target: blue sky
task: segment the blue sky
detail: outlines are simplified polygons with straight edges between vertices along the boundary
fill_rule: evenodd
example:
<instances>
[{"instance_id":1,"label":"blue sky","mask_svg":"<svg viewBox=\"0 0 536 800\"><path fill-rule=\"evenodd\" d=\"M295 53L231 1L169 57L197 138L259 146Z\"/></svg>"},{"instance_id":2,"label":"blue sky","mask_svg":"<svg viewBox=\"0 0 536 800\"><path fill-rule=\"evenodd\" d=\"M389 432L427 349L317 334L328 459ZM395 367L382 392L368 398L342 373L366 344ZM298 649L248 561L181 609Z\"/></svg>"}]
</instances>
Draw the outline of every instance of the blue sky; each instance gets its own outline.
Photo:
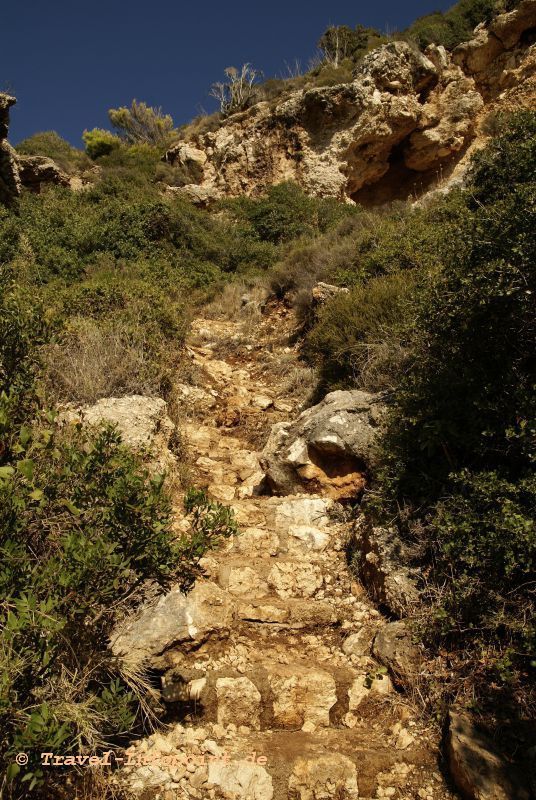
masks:
<instances>
[{"instance_id":1,"label":"blue sky","mask_svg":"<svg viewBox=\"0 0 536 800\"><path fill-rule=\"evenodd\" d=\"M85 4L75 0L27 0L23 3L6 2L1 12L0 89L14 93L19 101L12 111L10 139L14 143L37 131L54 130L79 147L84 128L108 127L106 109L129 104L132 97L160 107L172 115L177 125L186 122L201 112L214 110L214 102L208 95L210 85L221 77L224 67L250 62L268 77L285 75L285 64L299 60L305 67L315 51L315 43L328 24L363 24L391 31L405 27L417 17L452 4L441 0L375 0L371 2L339 0L312 3L305 0L272 0L268 3L245 0L175 0L86 0Z\"/></svg>"}]
</instances>

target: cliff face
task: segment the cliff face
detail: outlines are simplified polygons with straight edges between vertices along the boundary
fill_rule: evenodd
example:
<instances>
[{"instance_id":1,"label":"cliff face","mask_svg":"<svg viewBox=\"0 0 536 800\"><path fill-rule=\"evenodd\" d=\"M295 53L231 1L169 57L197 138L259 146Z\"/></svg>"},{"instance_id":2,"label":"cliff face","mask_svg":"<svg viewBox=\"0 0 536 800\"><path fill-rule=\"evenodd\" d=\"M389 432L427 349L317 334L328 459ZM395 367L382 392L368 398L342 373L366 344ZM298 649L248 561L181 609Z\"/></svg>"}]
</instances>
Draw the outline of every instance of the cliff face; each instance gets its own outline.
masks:
<instances>
[{"instance_id":1,"label":"cliff face","mask_svg":"<svg viewBox=\"0 0 536 800\"><path fill-rule=\"evenodd\" d=\"M7 140L9 125L9 110L17 102L13 96L0 92L0 204L12 205L20 195L23 186L29 190L37 193L41 191L42 185L52 183L58 185L66 186L70 184L69 178L57 165L52 159L46 157L30 155L23 156L17 153Z\"/></svg>"},{"instance_id":2,"label":"cliff face","mask_svg":"<svg viewBox=\"0 0 536 800\"><path fill-rule=\"evenodd\" d=\"M178 142L166 155L166 160L189 171L193 182L178 191L203 204L219 197L262 194L268 186L291 178L312 194L373 203L417 194L447 178L474 139L479 137L479 122L492 108L534 107L536 96L536 48L533 44L536 24L536 0L524 0L515 11L499 16L489 28L478 26L474 39L449 54L442 47L430 46L423 55L404 42L391 42L366 55L353 82L335 86L296 91L274 107L263 101L242 113L231 116L218 130Z\"/></svg>"},{"instance_id":3,"label":"cliff face","mask_svg":"<svg viewBox=\"0 0 536 800\"><path fill-rule=\"evenodd\" d=\"M17 161L16 154L14 150L7 141L7 137L9 125L9 110L16 101L14 97L4 93L0 93L0 203L9 204L19 195L21 186Z\"/></svg>"}]
</instances>

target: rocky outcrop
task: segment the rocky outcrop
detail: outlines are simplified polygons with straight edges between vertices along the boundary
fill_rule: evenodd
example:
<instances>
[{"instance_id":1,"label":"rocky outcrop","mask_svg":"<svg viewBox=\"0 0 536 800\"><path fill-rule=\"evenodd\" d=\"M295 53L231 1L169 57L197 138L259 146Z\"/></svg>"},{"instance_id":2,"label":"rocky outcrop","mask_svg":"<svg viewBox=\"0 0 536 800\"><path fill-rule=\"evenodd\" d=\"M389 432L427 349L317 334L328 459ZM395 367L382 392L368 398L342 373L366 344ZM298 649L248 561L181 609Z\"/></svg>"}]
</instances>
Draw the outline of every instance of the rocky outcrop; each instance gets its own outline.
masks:
<instances>
[{"instance_id":1,"label":"rocky outcrop","mask_svg":"<svg viewBox=\"0 0 536 800\"><path fill-rule=\"evenodd\" d=\"M451 710L449 714L446 748L447 760L452 777L456 786L465 800L530 800L531 794L519 772L499 751L491 739L478 729L468 716Z\"/></svg>"},{"instance_id":2,"label":"rocky outcrop","mask_svg":"<svg viewBox=\"0 0 536 800\"><path fill-rule=\"evenodd\" d=\"M155 466L165 468L172 465L174 459L169 449L170 442L175 430L175 426L168 416L166 402L160 398L137 395L116 398L104 398L92 405L75 407L71 406L61 414L63 422L72 423L80 422L86 425L95 426L106 423L116 426L124 444L140 451L147 452L155 461Z\"/></svg>"},{"instance_id":3,"label":"rocky outcrop","mask_svg":"<svg viewBox=\"0 0 536 800\"><path fill-rule=\"evenodd\" d=\"M30 155L22 156L18 155L18 164L20 179L24 187L38 194L44 185L51 184L66 186L70 186L70 179L68 175L63 172L53 160L47 157Z\"/></svg>"},{"instance_id":4,"label":"rocky outcrop","mask_svg":"<svg viewBox=\"0 0 536 800\"><path fill-rule=\"evenodd\" d=\"M364 488L368 474L375 464L375 443L385 409L377 396L358 390L333 392L327 395L321 403L302 412L295 423L279 423L274 426L261 458L261 463L272 491L278 494L289 494L302 491L322 491L330 498L340 500L355 498Z\"/></svg>"},{"instance_id":5,"label":"rocky outcrop","mask_svg":"<svg viewBox=\"0 0 536 800\"><path fill-rule=\"evenodd\" d=\"M9 205L20 195L21 185L16 154L14 150L7 141L8 130L9 126L9 110L16 102L16 98L4 93L0 93L0 203Z\"/></svg>"},{"instance_id":6,"label":"rocky outcrop","mask_svg":"<svg viewBox=\"0 0 536 800\"><path fill-rule=\"evenodd\" d=\"M52 159L41 156L22 156L17 153L7 140L9 125L9 110L17 102L13 96L0 92L0 204L10 205L20 196L22 186L34 192L40 192L43 185L53 184L64 186L70 186L70 179L57 165Z\"/></svg>"},{"instance_id":7,"label":"rocky outcrop","mask_svg":"<svg viewBox=\"0 0 536 800\"><path fill-rule=\"evenodd\" d=\"M351 83L294 91L275 106L264 101L225 120L217 130L192 136L190 140L178 142L165 156L168 162L180 166L192 182L176 191L204 205L219 197L262 194L270 185L292 179L312 194L370 203L411 196L447 177L477 133L479 118L490 98L506 87L532 82L531 39L536 22L536 0L523 0L515 11L498 16L489 28L478 27L474 40L459 47L452 56L441 47L430 46L424 54L404 42L389 42L365 56Z\"/></svg>"},{"instance_id":8,"label":"rocky outcrop","mask_svg":"<svg viewBox=\"0 0 536 800\"><path fill-rule=\"evenodd\" d=\"M505 89L520 81L534 76L534 70L532 66L527 74L515 74L523 63L530 60L534 50L536 19L536 3L532 0L522 0L515 10L498 16L489 26L479 25L475 30L474 38L458 46L453 54L453 61L463 69L464 73L471 76L485 99L489 99Z\"/></svg>"},{"instance_id":9,"label":"rocky outcrop","mask_svg":"<svg viewBox=\"0 0 536 800\"><path fill-rule=\"evenodd\" d=\"M394 529L375 527L360 519L355 527L355 553L352 563L360 579L373 599L392 614L398 617L407 617L419 602L419 592L417 588L417 572L409 567L410 557L405 546Z\"/></svg>"}]
</instances>

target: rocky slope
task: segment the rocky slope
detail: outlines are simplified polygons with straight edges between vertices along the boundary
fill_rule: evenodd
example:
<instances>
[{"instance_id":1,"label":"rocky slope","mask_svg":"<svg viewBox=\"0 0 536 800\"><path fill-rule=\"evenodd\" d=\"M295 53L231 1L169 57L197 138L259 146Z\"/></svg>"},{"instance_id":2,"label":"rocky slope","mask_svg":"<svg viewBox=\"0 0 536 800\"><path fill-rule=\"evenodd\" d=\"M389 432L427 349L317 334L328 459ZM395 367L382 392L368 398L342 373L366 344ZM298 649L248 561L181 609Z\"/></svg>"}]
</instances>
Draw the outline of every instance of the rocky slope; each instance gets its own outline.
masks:
<instances>
[{"instance_id":1,"label":"rocky slope","mask_svg":"<svg viewBox=\"0 0 536 800\"><path fill-rule=\"evenodd\" d=\"M280 410L293 406L268 377L264 357L276 362L289 355L277 318L268 316L246 336L244 324L198 319L190 352L195 376L183 431L198 485L206 487L210 495L232 505L241 532L203 560L205 575L186 596L177 587L152 601L116 632L112 648L134 668L143 663L161 678L161 691L170 722L168 730L131 745L117 777L137 796L149 799L312 800L371 798L442 800L453 797L437 767L438 734L426 726L408 699L398 694L381 661L391 638L377 634L390 628L348 569L346 547L352 532L341 505L331 498L325 481L320 492L307 480L276 497L267 493L258 454L246 432L280 419ZM321 407L317 425L297 431L318 443L320 424L325 425L325 406ZM362 413L363 398L348 397L358 412L356 425L369 426ZM347 434L338 425L339 440Z\"/></svg>"},{"instance_id":2,"label":"rocky slope","mask_svg":"<svg viewBox=\"0 0 536 800\"><path fill-rule=\"evenodd\" d=\"M489 27L478 26L474 39L449 54L441 47L431 46L422 54L402 41L384 45L365 56L352 83L293 92L275 107L263 101L244 112L232 116L216 130L177 143L166 155L167 162L179 165L192 176L192 183L178 190L200 204L219 197L263 193L269 185L292 178L312 194L373 203L421 194L426 188L446 180L471 143L481 137L479 123L491 110L534 106L536 99L536 51L533 43L536 24L536 0L523 0L516 10L498 17Z\"/></svg>"}]
</instances>

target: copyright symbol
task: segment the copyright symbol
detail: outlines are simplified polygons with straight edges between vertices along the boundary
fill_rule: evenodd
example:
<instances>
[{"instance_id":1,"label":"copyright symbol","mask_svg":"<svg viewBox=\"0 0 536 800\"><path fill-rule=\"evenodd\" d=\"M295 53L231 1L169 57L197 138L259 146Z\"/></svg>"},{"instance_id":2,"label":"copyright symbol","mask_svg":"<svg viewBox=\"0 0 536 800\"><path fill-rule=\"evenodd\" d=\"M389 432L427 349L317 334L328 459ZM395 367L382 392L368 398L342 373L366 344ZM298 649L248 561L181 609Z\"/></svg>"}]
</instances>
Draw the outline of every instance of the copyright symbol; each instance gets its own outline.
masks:
<instances>
[{"instance_id":1,"label":"copyright symbol","mask_svg":"<svg viewBox=\"0 0 536 800\"><path fill-rule=\"evenodd\" d=\"M18 753L15 759L16 763L21 766L28 764L28 759L29 761L28 755L25 753Z\"/></svg>"}]
</instances>

